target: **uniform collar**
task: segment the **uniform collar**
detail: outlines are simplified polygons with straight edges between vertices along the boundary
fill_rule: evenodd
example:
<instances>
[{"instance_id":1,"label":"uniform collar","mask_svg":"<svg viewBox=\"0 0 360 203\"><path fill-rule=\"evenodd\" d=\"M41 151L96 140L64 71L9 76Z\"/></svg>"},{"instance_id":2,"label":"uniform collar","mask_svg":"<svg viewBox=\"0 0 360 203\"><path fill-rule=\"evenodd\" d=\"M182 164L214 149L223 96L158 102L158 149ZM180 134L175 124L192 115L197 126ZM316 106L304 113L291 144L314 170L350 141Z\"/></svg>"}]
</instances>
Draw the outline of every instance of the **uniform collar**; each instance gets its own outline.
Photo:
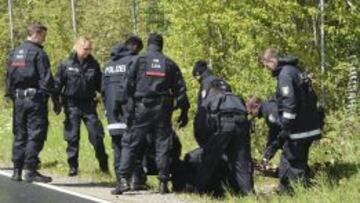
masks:
<instances>
[{"instance_id":1,"label":"uniform collar","mask_svg":"<svg viewBox=\"0 0 360 203\"><path fill-rule=\"evenodd\" d=\"M275 78L280 73L283 67L288 65L293 66L297 66L298 64L298 60L295 56L291 55L287 55L287 56L279 58L278 60L278 64L276 68L272 71L272 74Z\"/></svg>"},{"instance_id":2,"label":"uniform collar","mask_svg":"<svg viewBox=\"0 0 360 203\"><path fill-rule=\"evenodd\" d=\"M39 48L43 49L43 46L42 45L29 40L25 40L25 43L31 44Z\"/></svg>"},{"instance_id":3,"label":"uniform collar","mask_svg":"<svg viewBox=\"0 0 360 203\"><path fill-rule=\"evenodd\" d=\"M162 52L162 48L159 46L155 44L149 44L147 49L149 50L147 51L151 51Z\"/></svg>"},{"instance_id":4,"label":"uniform collar","mask_svg":"<svg viewBox=\"0 0 360 203\"><path fill-rule=\"evenodd\" d=\"M211 72L209 70L205 70L207 71L204 71L201 75L200 81L203 81L207 78L211 76Z\"/></svg>"},{"instance_id":5,"label":"uniform collar","mask_svg":"<svg viewBox=\"0 0 360 203\"><path fill-rule=\"evenodd\" d=\"M80 62L75 51L71 53L70 58L73 62L73 63L77 63L80 64ZM90 54L89 56L84 59L82 64L81 65L86 63L90 60L93 59L92 55Z\"/></svg>"}]
</instances>

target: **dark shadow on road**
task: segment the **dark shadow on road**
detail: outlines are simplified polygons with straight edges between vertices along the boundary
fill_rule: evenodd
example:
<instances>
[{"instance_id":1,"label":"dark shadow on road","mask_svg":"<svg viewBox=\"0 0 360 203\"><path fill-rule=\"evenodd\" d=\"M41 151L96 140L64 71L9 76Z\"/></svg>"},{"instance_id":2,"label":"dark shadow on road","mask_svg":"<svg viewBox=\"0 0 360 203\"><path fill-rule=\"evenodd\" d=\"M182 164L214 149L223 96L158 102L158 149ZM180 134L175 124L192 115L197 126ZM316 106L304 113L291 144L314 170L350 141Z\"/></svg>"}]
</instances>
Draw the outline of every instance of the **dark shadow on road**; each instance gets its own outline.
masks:
<instances>
[{"instance_id":1,"label":"dark shadow on road","mask_svg":"<svg viewBox=\"0 0 360 203\"><path fill-rule=\"evenodd\" d=\"M68 187L98 187L111 188L115 187L115 184L113 183L106 182L102 182L94 183L90 182L88 183L58 183L52 184L52 185Z\"/></svg>"}]
</instances>

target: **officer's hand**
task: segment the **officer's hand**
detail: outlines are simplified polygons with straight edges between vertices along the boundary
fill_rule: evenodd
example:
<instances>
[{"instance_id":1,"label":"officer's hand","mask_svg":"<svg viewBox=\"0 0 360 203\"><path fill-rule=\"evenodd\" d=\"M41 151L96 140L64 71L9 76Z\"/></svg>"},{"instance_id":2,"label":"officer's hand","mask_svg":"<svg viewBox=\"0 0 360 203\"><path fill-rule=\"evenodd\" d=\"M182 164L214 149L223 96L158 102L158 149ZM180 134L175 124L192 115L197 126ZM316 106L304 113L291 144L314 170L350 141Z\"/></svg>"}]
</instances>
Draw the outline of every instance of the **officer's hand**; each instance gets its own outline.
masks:
<instances>
[{"instance_id":1,"label":"officer's hand","mask_svg":"<svg viewBox=\"0 0 360 203\"><path fill-rule=\"evenodd\" d=\"M180 115L177 121L178 125L179 123L179 128L182 128L186 126L188 122L188 114L187 116L188 111L187 110L185 111L183 110Z\"/></svg>"},{"instance_id":2,"label":"officer's hand","mask_svg":"<svg viewBox=\"0 0 360 203\"><path fill-rule=\"evenodd\" d=\"M262 170L268 170L270 168L269 161L269 160L265 158L264 157L261 161L260 165Z\"/></svg>"},{"instance_id":3,"label":"officer's hand","mask_svg":"<svg viewBox=\"0 0 360 203\"><path fill-rule=\"evenodd\" d=\"M61 112L61 106L60 102L54 102L53 105L53 110L56 115L59 115Z\"/></svg>"}]
</instances>

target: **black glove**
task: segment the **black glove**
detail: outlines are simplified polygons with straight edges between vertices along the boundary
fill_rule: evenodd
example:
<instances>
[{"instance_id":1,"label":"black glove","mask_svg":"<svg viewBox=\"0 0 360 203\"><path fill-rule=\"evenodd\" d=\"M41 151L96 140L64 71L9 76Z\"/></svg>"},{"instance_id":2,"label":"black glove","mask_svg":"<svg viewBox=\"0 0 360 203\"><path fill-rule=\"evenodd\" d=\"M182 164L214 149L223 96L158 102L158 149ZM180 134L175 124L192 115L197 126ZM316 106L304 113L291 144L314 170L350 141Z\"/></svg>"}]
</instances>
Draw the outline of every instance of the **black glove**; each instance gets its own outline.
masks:
<instances>
[{"instance_id":1,"label":"black glove","mask_svg":"<svg viewBox=\"0 0 360 203\"><path fill-rule=\"evenodd\" d=\"M188 122L188 117L187 113L188 115L188 110L182 110L181 114L180 115L177 120L178 125L179 123L179 128L182 128L186 126Z\"/></svg>"},{"instance_id":2,"label":"black glove","mask_svg":"<svg viewBox=\"0 0 360 203\"><path fill-rule=\"evenodd\" d=\"M59 101L53 101L53 110L56 115L59 115L61 112L61 105Z\"/></svg>"}]
</instances>

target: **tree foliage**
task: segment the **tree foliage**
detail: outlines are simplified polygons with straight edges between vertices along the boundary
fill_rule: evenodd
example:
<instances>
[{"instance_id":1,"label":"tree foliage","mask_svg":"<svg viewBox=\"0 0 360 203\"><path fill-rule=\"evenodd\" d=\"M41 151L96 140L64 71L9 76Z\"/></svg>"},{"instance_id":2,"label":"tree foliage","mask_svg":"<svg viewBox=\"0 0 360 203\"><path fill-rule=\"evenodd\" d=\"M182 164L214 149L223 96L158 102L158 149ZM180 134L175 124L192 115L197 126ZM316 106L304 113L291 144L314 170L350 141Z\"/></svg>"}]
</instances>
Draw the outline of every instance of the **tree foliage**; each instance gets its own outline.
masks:
<instances>
[{"instance_id":1,"label":"tree foliage","mask_svg":"<svg viewBox=\"0 0 360 203\"><path fill-rule=\"evenodd\" d=\"M257 59L259 54L267 47L278 47L286 53L292 53L300 58L303 68L314 74L316 87L320 87L320 81L325 85L327 102L332 109L342 108L345 100L346 86L348 78L349 57L359 57L360 38L360 2L352 0L325 0L325 14L326 70L323 76L320 70L320 11L317 0L215 0L181 0L177 1L167 0L137 0L138 34L145 39L147 33L156 31L163 33L165 37L165 52L179 64L183 71L186 78L192 101L198 84L191 78L191 70L195 61L199 59L205 59L209 61L214 72L228 80L238 94L246 96L256 94L265 97L271 95L274 88L274 82L270 75L259 64ZM15 46L25 39L25 26L32 21L41 21L49 28L48 37L45 47L50 57L53 68L57 66L60 59L67 57L72 48L74 37L71 20L71 1L40 0L25 0L21 1L13 0ZM95 55L103 64L108 58L111 46L123 39L124 34L134 31L131 17L132 1L118 0L76 0L77 25L78 35L86 35L93 39L95 46ZM7 0L0 0L0 54L0 63L5 64L6 57L11 47L9 35L9 29L7 7ZM4 73L4 68L0 71Z\"/></svg>"}]
</instances>

